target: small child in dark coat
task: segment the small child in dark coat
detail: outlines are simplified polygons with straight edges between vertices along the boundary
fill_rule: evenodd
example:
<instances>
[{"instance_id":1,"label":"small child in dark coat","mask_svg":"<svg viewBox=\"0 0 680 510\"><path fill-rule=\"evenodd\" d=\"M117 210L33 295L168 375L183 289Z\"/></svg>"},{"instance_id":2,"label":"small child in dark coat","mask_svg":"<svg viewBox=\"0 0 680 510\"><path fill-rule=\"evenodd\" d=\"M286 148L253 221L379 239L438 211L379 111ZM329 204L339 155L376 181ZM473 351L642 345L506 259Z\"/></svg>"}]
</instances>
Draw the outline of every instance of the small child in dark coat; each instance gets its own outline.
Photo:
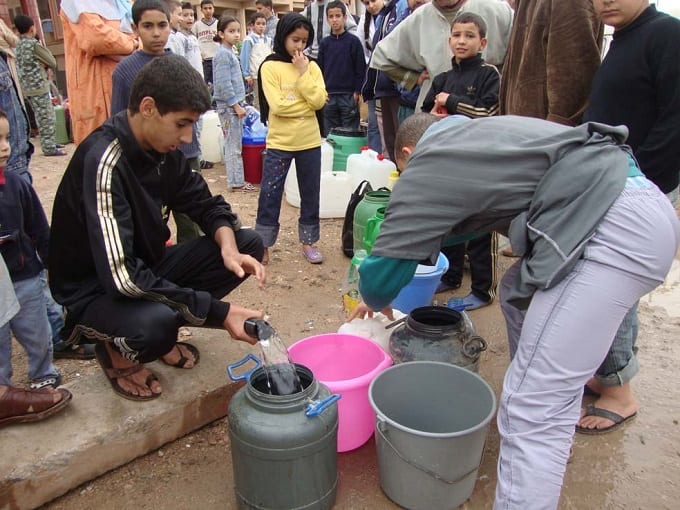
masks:
<instances>
[{"instance_id":1,"label":"small child in dark coat","mask_svg":"<svg viewBox=\"0 0 680 510\"><path fill-rule=\"evenodd\" d=\"M4 111L0 110L0 255L5 261L20 308L18 312L7 323L0 327L0 386L10 386L13 371L11 362L12 344L12 334L26 351L31 389L56 388L61 384L61 377L53 363L53 353L52 336L47 314L47 307L41 275L48 260L49 226L44 211L36 193L30 184L16 173L4 171L12 149L9 142L10 124ZM0 425L4 418L0 412Z\"/></svg>"}]
</instances>

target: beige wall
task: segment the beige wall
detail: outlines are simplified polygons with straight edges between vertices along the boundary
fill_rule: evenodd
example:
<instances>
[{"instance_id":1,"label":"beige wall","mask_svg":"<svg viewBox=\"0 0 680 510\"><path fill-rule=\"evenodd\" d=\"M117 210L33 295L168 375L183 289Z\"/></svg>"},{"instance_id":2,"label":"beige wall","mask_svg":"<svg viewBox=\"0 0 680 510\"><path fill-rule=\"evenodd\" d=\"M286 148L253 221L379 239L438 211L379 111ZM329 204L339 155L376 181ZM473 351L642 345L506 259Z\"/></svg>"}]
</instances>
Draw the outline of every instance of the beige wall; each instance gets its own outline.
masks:
<instances>
[{"instance_id":1,"label":"beige wall","mask_svg":"<svg viewBox=\"0 0 680 510\"><path fill-rule=\"evenodd\" d=\"M239 1L237 0L214 0L216 17L224 13L236 16L240 21L242 26L246 25L247 18L255 11L255 0L249 0ZM304 0L300 1L286 0L288 1L274 0L274 10L279 14L290 12L291 10L299 11L303 8ZM192 0L192 4L196 6L197 18L201 17L200 10L200 1Z\"/></svg>"}]
</instances>

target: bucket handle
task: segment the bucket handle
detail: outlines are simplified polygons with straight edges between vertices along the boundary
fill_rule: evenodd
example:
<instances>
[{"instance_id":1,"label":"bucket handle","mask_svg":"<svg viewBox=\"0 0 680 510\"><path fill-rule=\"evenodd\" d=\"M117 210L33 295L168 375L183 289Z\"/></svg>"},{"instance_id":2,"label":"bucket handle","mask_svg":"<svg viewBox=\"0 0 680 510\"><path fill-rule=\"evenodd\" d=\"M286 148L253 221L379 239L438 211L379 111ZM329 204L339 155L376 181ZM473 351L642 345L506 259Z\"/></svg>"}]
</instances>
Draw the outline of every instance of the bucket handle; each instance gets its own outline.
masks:
<instances>
[{"instance_id":1,"label":"bucket handle","mask_svg":"<svg viewBox=\"0 0 680 510\"><path fill-rule=\"evenodd\" d=\"M341 398L341 394L333 394L320 401L312 401L308 403L306 407L305 414L308 417L314 417L320 415L323 411Z\"/></svg>"},{"instance_id":2,"label":"bucket handle","mask_svg":"<svg viewBox=\"0 0 680 510\"><path fill-rule=\"evenodd\" d=\"M464 342L462 347L462 351L465 356L473 360L477 360L481 352L487 350L487 343L481 336L477 335L471 335L469 339Z\"/></svg>"},{"instance_id":3,"label":"bucket handle","mask_svg":"<svg viewBox=\"0 0 680 510\"><path fill-rule=\"evenodd\" d=\"M460 482L478 470L481 464L468 471L454 480L450 480L423 466L404 456L391 442L386 435L387 432L385 422L379 419L376 428L382 440L386 442L399 458L408 464L420 471L437 480L449 485L452 485Z\"/></svg>"},{"instance_id":4,"label":"bucket handle","mask_svg":"<svg viewBox=\"0 0 680 510\"><path fill-rule=\"evenodd\" d=\"M249 353L242 359L234 363L227 365L227 372L231 380L234 381L247 380L254 371L262 365L261 360L251 353ZM235 369L240 367L248 362L248 361L252 361L256 364L253 368L247 371L240 375L236 375L234 372Z\"/></svg>"}]
</instances>

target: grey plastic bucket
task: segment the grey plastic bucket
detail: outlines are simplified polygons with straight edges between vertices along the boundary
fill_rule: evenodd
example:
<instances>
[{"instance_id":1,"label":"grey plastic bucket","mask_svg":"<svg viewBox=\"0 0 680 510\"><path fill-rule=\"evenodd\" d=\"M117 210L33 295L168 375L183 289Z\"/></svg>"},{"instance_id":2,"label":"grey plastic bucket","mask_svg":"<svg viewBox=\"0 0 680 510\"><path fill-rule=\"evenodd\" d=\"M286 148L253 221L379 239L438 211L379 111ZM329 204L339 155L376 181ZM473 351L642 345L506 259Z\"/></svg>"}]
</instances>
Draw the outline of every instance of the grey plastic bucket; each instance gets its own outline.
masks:
<instances>
[{"instance_id":1,"label":"grey plastic bucket","mask_svg":"<svg viewBox=\"0 0 680 510\"><path fill-rule=\"evenodd\" d=\"M479 375L457 366L441 362L417 361L393 366L379 374L372 382L369 389L369 398L376 416L375 436L381 487L387 496L396 503L411 510L454 509L467 500L473 492L490 422L496 410L496 398L491 388Z\"/></svg>"}]
</instances>

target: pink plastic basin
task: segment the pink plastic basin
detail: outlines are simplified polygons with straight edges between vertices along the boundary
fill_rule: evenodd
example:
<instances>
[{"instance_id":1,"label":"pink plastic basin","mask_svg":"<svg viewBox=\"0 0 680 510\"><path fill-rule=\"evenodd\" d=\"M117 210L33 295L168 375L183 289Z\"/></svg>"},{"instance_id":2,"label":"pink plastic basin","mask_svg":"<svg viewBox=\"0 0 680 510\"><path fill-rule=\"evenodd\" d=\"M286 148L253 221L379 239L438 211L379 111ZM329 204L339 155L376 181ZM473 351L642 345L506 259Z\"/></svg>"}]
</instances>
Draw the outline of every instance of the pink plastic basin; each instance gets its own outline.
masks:
<instances>
[{"instance_id":1,"label":"pink plastic basin","mask_svg":"<svg viewBox=\"0 0 680 510\"><path fill-rule=\"evenodd\" d=\"M371 382L380 372L392 365L392 360L389 355L369 339L355 335L335 333L312 336L301 340L290 346L289 353L292 360L309 368L314 374L316 380L326 385L331 391L343 395L338 402L339 425L338 430L338 452L350 451L359 447L368 441L373 433L375 422L375 416L368 398L368 389Z\"/></svg>"}]
</instances>

